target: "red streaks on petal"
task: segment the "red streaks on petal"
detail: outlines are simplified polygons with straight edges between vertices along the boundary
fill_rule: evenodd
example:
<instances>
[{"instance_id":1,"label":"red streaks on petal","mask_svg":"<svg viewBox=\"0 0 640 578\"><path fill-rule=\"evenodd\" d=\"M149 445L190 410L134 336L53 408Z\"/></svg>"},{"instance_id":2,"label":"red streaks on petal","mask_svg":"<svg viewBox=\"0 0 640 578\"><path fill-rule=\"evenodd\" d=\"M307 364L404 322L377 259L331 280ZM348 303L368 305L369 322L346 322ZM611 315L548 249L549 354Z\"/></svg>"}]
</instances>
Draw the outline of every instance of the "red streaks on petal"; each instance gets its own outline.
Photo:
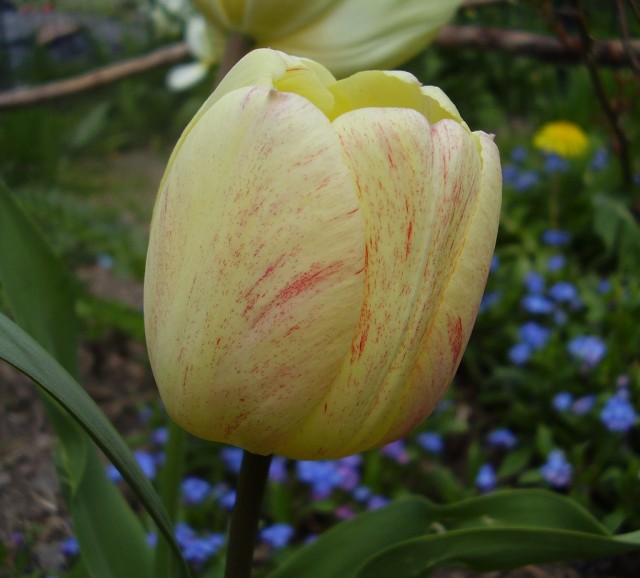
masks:
<instances>
[{"instance_id":1,"label":"red streaks on petal","mask_svg":"<svg viewBox=\"0 0 640 578\"><path fill-rule=\"evenodd\" d=\"M295 325L290 328L289 328L285 334L287 336L291 335L292 334L300 329L300 325Z\"/></svg>"},{"instance_id":2,"label":"red streaks on petal","mask_svg":"<svg viewBox=\"0 0 640 578\"><path fill-rule=\"evenodd\" d=\"M413 221L409 221L407 229L407 237L405 251L405 256L408 257L410 253L412 244L413 228Z\"/></svg>"},{"instance_id":3,"label":"red streaks on petal","mask_svg":"<svg viewBox=\"0 0 640 578\"><path fill-rule=\"evenodd\" d=\"M242 424L249 416L251 412L242 412L233 418L233 419L225 428L225 435L228 437L232 435Z\"/></svg>"},{"instance_id":4,"label":"red streaks on petal","mask_svg":"<svg viewBox=\"0 0 640 578\"><path fill-rule=\"evenodd\" d=\"M261 284L268 279L277 269L283 265L286 260L286 255L281 255L276 262L269 264L264 272L256 281L251 288L245 293L245 297L247 303L243 313L245 317L253 310L258 300L263 294L258 291Z\"/></svg>"},{"instance_id":5,"label":"red streaks on petal","mask_svg":"<svg viewBox=\"0 0 640 578\"><path fill-rule=\"evenodd\" d=\"M319 264L313 264L310 270L299 275L279 291L277 295L267 304L257 316L253 323L254 327L269 313L274 309L283 306L288 302L304 293L312 291L320 284L328 278L341 270L343 266L343 262L336 262L323 267Z\"/></svg>"},{"instance_id":6,"label":"red streaks on petal","mask_svg":"<svg viewBox=\"0 0 640 578\"><path fill-rule=\"evenodd\" d=\"M447 324L449 344L452 356L452 365L455 369L462 353L463 334L462 319L458 316L454 319L449 318Z\"/></svg>"}]
</instances>

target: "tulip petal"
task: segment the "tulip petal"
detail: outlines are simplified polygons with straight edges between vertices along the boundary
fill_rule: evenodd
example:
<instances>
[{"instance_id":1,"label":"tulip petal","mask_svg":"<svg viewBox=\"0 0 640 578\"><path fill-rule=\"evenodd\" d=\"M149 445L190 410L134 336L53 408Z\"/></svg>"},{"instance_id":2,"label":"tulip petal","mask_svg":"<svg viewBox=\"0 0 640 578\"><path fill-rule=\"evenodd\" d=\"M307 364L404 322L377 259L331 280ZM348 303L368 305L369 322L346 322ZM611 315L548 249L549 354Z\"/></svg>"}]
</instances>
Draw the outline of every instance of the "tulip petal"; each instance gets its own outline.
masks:
<instances>
[{"instance_id":1,"label":"tulip petal","mask_svg":"<svg viewBox=\"0 0 640 578\"><path fill-rule=\"evenodd\" d=\"M210 66L198 61L174 66L167 75L166 80L167 87L171 90L176 91L185 90L195 85L204 79L208 72Z\"/></svg>"},{"instance_id":2,"label":"tulip petal","mask_svg":"<svg viewBox=\"0 0 640 578\"><path fill-rule=\"evenodd\" d=\"M293 33L313 21L328 8L341 0L315 0L311 2L302 2L298 0L194 0L194 5L215 25L223 31L235 30L255 38L260 38L266 45L272 39Z\"/></svg>"},{"instance_id":3,"label":"tulip petal","mask_svg":"<svg viewBox=\"0 0 640 578\"><path fill-rule=\"evenodd\" d=\"M501 191L494 181L486 185L476 137L455 121L445 120L431 126L423 116L412 110L367 108L344 114L334 121L349 165L356 178L366 233L365 292L363 306L347 360L324 400L291 439L277 450L285 455L321 458L337 457L376 447L410 430L433 409L450 383L471 330L488 271L496 231L495 202ZM483 196L491 196L494 206L482 210ZM470 262L469 250L477 261Z\"/></svg>"},{"instance_id":4,"label":"tulip petal","mask_svg":"<svg viewBox=\"0 0 640 578\"><path fill-rule=\"evenodd\" d=\"M322 400L342 365L357 323L363 297L364 224L352 174L347 169L339 139L326 116L304 98L260 86L230 91L213 106L201 112L198 122L185 131L164 177L153 216L145 285L145 320L151 361L166 408L184 428L201 437L233 443L257 453L270 452L283 436L289 436Z\"/></svg>"},{"instance_id":5,"label":"tulip petal","mask_svg":"<svg viewBox=\"0 0 640 578\"><path fill-rule=\"evenodd\" d=\"M490 136L479 132L473 134L480 150L482 169L479 188L470 202L468 224L463 232L459 252L453 263L446 289L438 308L434 313L430 330L423 336L417 357L418 361L406 385L407 396L397 410L398 415L403 416L387 434L381 445L399 438L419 424L434 407L433 400L428 400L424 394L425 390L439 390L442 395L454 375L470 336L477 314L488 274L498 229L501 203L502 179L498 149ZM447 146L444 141L438 146Z\"/></svg>"},{"instance_id":6,"label":"tulip petal","mask_svg":"<svg viewBox=\"0 0 640 578\"><path fill-rule=\"evenodd\" d=\"M461 0L375 0L344 0L333 4L329 8L310 21L309 25L289 35L272 35L268 40L256 35L257 45L268 45L275 49L313 59L321 63L340 78L358 71L374 68L390 68L407 60L416 54L434 38L441 26L447 23L461 4Z\"/></svg>"}]
</instances>

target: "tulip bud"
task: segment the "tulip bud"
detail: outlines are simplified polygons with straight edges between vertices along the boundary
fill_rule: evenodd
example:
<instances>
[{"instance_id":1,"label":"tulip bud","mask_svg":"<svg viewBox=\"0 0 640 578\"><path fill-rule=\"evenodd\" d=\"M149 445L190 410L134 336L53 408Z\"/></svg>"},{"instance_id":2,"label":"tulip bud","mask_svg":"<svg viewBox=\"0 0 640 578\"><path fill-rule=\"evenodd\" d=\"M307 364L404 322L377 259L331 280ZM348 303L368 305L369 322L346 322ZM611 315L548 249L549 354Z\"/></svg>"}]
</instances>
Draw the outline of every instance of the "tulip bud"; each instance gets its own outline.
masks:
<instances>
[{"instance_id":1,"label":"tulip bud","mask_svg":"<svg viewBox=\"0 0 640 578\"><path fill-rule=\"evenodd\" d=\"M385 445L405 435L434 409L452 380L469 337L485 285L497 233L501 196L501 174L498 151L490 135L470 131L449 99L438 88L423 86L409 73L367 71L339 81L317 63L263 48L249 54L231 70L186 128L169 161L153 212L145 282L145 322L150 360L166 410L176 422L198 437L233 444L259 454L275 453L298 459L334 458Z\"/></svg>"},{"instance_id":2,"label":"tulip bud","mask_svg":"<svg viewBox=\"0 0 640 578\"><path fill-rule=\"evenodd\" d=\"M267 46L313 59L321 63L339 77L361 70L396 66L414 56L434 39L441 27L453 17L463 0L346 0L262 0L258 2L245 0L195 0L194 4L220 39L232 32L240 33L252 39L258 47Z\"/></svg>"}]
</instances>

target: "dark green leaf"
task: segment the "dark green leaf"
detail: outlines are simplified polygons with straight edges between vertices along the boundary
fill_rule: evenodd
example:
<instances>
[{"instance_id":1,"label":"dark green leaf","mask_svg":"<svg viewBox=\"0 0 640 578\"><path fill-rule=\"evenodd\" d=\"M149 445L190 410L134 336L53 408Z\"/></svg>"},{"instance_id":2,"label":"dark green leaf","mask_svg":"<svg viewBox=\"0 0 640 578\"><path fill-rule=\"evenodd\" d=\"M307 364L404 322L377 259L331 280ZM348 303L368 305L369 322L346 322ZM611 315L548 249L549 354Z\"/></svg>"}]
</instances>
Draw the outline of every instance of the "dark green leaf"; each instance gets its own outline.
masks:
<instances>
[{"instance_id":1,"label":"dark green leaf","mask_svg":"<svg viewBox=\"0 0 640 578\"><path fill-rule=\"evenodd\" d=\"M397 501L382 509L365 513L352 520L340 524L319 537L315 542L302 549L271 575L271 578L347 578L353 576L362 562L388 546L423 534L428 529L430 522L429 512L422 507L423 499L411 497Z\"/></svg>"},{"instance_id":2,"label":"dark green leaf","mask_svg":"<svg viewBox=\"0 0 640 578\"><path fill-rule=\"evenodd\" d=\"M0 179L0 280L10 309L19 325L57 359L59 363L73 375L77 375L77 353L78 325L75 313L75 293L74 282L60 261L52 251L46 240L23 212L4 183Z\"/></svg>"},{"instance_id":3,"label":"dark green leaf","mask_svg":"<svg viewBox=\"0 0 640 578\"><path fill-rule=\"evenodd\" d=\"M171 522L158 497L125 443L102 412L79 384L37 343L19 327L5 316L0 313L0 357L27 375L69 412L99 446L119 470L145 506L163 534L169 540L180 563L181 575L188 576L189 571L173 535ZM87 525L95 531L103 527L109 528L115 540L119 535L117 510L104 511L103 504L98 503L102 498L98 493L94 493L91 484L96 482L94 477L82 478L76 485L71 504L77 506L81 510L79 514L81 521L85 514L84 509L92 509L91 520L87 519ZM96 467L86 467L85 476L96 476ZM131 547L130 542L127 548L121 548L118 556L122 559ZM77 496L92 496L93 506L89 501ZM108 574L118 578L122 578L123 574ZM134 571L131 575L137 578L141 574ZM96 544L101 552L105 544ZM95 506L99 516L94 520ZM113 550L107 556L110 562Z\"/></svg>"},{"instance_id":4,"label":"dark green leaf","mask_svg":"<svg viewBox=\"0 0 640 578\"><path fill-rule=\"evenodd\" d=\"M471 528L416 538L395 546L368 561L356 574L354 578L415 578L428 576L435 567L446 565L461 565L480 572L512 569L527 565L619 555L640 548L640 532L615 537L553 529L514 527L505 526L494 528Z\"/></svg>"}]
</instances>

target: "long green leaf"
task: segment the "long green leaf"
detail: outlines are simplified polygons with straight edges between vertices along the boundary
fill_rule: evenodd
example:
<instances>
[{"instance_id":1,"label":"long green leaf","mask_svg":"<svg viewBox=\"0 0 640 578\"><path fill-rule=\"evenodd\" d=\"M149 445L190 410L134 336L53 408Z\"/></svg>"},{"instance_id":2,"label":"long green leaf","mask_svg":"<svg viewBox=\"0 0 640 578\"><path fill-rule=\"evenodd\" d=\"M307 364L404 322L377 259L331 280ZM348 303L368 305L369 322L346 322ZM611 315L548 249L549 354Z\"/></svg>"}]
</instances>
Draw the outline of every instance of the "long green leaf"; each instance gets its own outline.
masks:
<instances>
[{"instance_id":1,"label":"long green leaf","mask_svg":"<svg viewBox=\"0 0 640 578\"><path fill-rule=\"evenodd\" d=\"M427 577L435 567L447 565L459 565L481 572L513 569L527 565L563 561L570 561L623 554L640 547L640 532L613 537L565 530L503 526L460 530L416 538L394 546L366 562L356 574L355 578L410 578Z\"/></svg>"},{"instance_id":2,"label":"long green leaf","mask_svg":"<svg viewBox=\"0 0 640 578\"><path fill-rule=\"evenodd\" d=\"M117 488L106 479L103 466L90 439L75 421L44 393L41 398L57 437L56 463L63 493L68 506L85 563L92 575L98 578L137 578L141 575L150 575L151 554L147 546L144 528ZM15 320L60 363L72 375L77 375L78 324L75 313L75 284L62 263L51 250L46 240L23 212L6 186L0 180L0 282Z\"/></svg>"},{"instance_id":3,"label":"long green leaf","mask_svg":"<svg viewBox=\"0 0 640 578\"><path fill-rule=\"evenodd\" d=\"M314 543L301 550L272 574L271 578L335 578L415 578L429 575L431 570L442 565L466 565L477 571L501 570L536 563L617 555L640 547L640 531L615 537L587 511L571 499L546 490L507 490L446 505L439 505L419 496L405 498L377 511L366 513L325 533Z\"/></svg>"},{"instance_id":4,"label":"long green leaf","mask_svg":"<svg viewBox=\"0 0 640 578\"><path fill-rule=\"evenodd\" d=\"M77 375L77 357L78 323L75 313L75 284L63 265L50 248L46 240L21 209L6 185L0 179L0 283L4 290L5 296L14 317L21 327L35 339L48 351L73 375Z\"/></svg>"},{"instance_id":5,"label":"long green leaf","mask_svg":"<svg viewBox=\"0 0 640 578\"><path fill-rule=\"evenodd\" d=\"M170 542L180 564L180 575L189 577L189 569L181 554L180 549L174 537L170 520L156 493L127 446L100 409L79 384L34 340L19 327L4 315L0 314L0 357L29 377L62 406L82 427L91 437L119 470L143 503L165 537ZM120 529L115 521L117 512L111 511L102 511L102 515L92 522L97 530L101 525L110 526L110 530L117 534ZM95 479L90 477L85 480L90 488ZM101 498L100 494L94 494L93 499L98 502ZM120 553L120 558L126 557L126 550Z\"/></svg>"},{"instance_id":6,"label":"long green leaf","mask_svg":"<svg viewBox=\"0 0 640 578\"><path fill-rule=\"evenodd\" d=\"M348 578L353 576L360 565L367 559L393 544L424 534L431 522L429 511L423 507L423 499L416 497L410 497L395 502L384 508L363 514L351 520L342 523L322 535L314 542L301 550L272 574L270 578Z\"/></svg>"}]
</instances>

